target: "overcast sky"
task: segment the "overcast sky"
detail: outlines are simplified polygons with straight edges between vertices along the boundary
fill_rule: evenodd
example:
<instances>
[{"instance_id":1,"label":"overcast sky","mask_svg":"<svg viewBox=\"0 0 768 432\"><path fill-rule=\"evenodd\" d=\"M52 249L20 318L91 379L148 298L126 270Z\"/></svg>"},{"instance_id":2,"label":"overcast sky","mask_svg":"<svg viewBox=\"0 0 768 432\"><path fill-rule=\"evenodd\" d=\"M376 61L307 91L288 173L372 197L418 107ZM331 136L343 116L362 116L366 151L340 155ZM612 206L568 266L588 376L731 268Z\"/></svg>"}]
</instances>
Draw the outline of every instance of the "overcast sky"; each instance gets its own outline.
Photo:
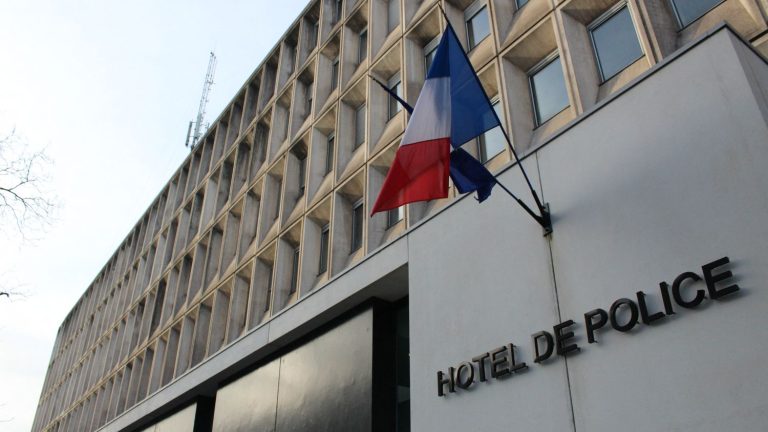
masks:
<instances>
[{"instance_id":1,"label":"overcast sky","mask_svg":"<svg viewBox=\"0 0 768 432\"><path fill-rule=\"evenodd\" d=\"M208 52L214 49L219 61L206 119L214 120L308 2L304 0L149 1L44 0L0 0L0 135L14 126L32 147L45 148L54 162L50 175L60 204L56 222L36 241L21 242L17 236L0 235L0 280L22 285L30 297L12 302L0 297L0 430L12 432L30 430L58 326L188 153L184 146L188 122L195 117L208 60Z\"/></svg>"}]
</instances>

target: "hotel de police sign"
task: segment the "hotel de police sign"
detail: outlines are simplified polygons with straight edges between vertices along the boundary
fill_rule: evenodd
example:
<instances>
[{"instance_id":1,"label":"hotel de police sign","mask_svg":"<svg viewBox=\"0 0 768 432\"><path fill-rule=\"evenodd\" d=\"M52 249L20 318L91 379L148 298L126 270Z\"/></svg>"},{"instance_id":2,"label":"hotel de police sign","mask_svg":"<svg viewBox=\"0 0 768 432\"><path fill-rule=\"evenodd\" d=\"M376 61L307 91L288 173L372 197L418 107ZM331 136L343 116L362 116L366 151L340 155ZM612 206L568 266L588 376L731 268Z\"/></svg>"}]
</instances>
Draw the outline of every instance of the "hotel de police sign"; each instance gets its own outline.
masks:
<instances>
[{"instance_id":1,"label":"hotel de police sign","mask_svg":"<svg viewBox=\"0 0 768 432\"><path fill-rule=\"evenodd\" d=\"M678 308L696 309L707 300L714 301L738 292L740 288L733 280L732 272L726 269L730 261L727 256L701 266L701 274L688 271L679 274L671 283L661 282L656 293L658 297L654 303L660 305L658 309L652 310L647 299L650 295L638 290L634 298L620 298L613 302L608 309L596 308L585 313L582 322L578 323L570 319L553 326L551 330L547 329L533 333L531 337L532 350L534 354L533 362L539 364L580 351L582 347L576 343L576 332L586 333L587 344L597 343L600 332L611 331L627 333L640 324L647 325L661 321L675 313ZM438 396L464 391L477 383L501 378L527 370L529 364L516 356L516 345L510 343L480 354L436 374Z\"/></svg>"}]
</instances>

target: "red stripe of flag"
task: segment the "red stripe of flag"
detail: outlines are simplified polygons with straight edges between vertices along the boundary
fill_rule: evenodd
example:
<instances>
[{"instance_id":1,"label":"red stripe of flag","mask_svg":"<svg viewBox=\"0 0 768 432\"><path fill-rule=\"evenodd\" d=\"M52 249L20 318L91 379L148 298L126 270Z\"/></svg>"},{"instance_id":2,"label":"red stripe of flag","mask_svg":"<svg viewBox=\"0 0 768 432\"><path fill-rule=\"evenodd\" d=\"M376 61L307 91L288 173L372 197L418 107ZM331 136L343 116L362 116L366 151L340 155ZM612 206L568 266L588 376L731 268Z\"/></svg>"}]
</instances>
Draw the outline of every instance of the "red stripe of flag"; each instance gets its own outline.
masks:
<instances>
[{"instance_id":1,"label":"red stripe of flag","mask_svg":"<svg viewBox=\"0 0 768 432\"><path fill-rule=\"evenodd\" d=\"M450 161L450 137L424 141L406 145L401 145L398 149L391 167L385 179L378 197L373 207L371 214L396 208L411 202L444 198L448 197L448 180Z\"/></svg>"}]
</instances>

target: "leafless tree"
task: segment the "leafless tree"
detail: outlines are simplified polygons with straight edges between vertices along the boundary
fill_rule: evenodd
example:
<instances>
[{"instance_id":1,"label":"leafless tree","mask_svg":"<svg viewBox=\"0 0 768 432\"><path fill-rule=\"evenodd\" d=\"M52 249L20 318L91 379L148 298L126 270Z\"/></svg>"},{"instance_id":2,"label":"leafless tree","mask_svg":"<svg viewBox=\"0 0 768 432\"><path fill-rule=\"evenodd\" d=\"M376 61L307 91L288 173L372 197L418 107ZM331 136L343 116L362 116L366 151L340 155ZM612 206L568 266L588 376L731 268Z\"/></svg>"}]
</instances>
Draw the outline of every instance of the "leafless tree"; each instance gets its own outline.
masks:
<instances>
[{"instance_id":1,"label":"leafless tree","mask_svg":"<svg viewBox=\"0 0 768 432\"><path fill-rule=\"evenodd\" d=\"M30 240L32 236L44 230L52 220L53 212L56 207L52 193L48 189L49 178L48 174L51 166L51 161L43 150L32 150L22 137L13 130L6 134L0 134L0 234L7 237L17 234L24 240ZM0 281L0 301L16 296L25 296L15 286L9 286L7 279ZM8 243L6 239L0 241L0 243Z\"/></svg>"},{"instance_id":2,"label":"leafless tree","mask_svg":"<svg viewBox=\"0 0 768 432\"><path fill-rule=\"evenodd\" d=\"M4 228L9 223L15 225L15 229L19 234L26 236L32 231L42 228L49 223L54 206L50 193L46 189L51 162L43 150L34 151L13 131L0 138L0 222Z\"/></svg>"}]
</instances>

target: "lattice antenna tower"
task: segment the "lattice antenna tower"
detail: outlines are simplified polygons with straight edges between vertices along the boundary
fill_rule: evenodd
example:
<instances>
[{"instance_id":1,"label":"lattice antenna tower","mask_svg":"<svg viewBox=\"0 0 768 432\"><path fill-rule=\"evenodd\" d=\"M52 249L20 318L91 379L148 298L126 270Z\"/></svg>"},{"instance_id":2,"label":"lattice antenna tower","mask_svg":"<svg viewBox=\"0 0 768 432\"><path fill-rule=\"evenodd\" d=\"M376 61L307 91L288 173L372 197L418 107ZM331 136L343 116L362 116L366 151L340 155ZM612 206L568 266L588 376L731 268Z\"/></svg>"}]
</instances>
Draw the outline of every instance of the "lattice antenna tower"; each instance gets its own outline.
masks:
<instances>
[{"instance_id":1,"label":"lattice antenna tower","mask_svg":"<svg viewBox=\"0 0 768 432\"><path fill-rule=\"evenodd\" d=\"M214 52L210 52L209 61L204 83L198 111L196 119L189 122L188 130L185 145L186 147L193 148L200 138L204 130L203 123L206 112L206 107L208 102L211 89L214 83L214 76L216 67L217 59ZM204 128L207 129L207 124Z\"/></svg>"}]
</instances>

